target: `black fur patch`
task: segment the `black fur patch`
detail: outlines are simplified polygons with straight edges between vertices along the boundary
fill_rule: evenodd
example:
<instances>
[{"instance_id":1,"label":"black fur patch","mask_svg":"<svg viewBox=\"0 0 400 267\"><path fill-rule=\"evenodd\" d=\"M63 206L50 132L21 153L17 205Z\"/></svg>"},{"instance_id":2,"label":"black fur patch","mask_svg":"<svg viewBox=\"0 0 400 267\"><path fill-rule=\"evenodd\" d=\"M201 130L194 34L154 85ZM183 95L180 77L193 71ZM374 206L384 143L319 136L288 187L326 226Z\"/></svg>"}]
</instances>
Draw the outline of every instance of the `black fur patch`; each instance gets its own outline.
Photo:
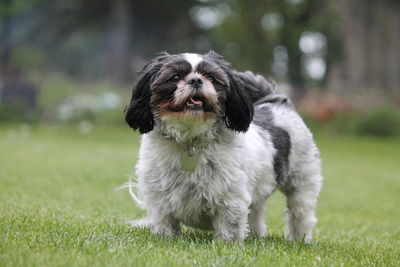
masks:
<instances>
[{"instance_id":1,"label":"black fur patch","mask_svg":"<svg viewBox=\"0 0 400 267\"><path fill-rule=\"evenodd\" d=\"M225 116L224 118L226 126L235 131L242 132L246 132L253 118L254 108L252 104L251 99L247 94L242 84L238 82L232 74L228 72L228 78L230 82L229 89L230 91L227 95L225 103Z\"/></svg>"},{"instance_id":2,"label":"black fur patch","mask_svg":"<svg viewBox=\"0 0 400 267\"><path fill-rule=\"evenodd\" d=\"M152 130L154 126L154 118L150 106L151 95L150 86L153 82L156 75L160 70L165 61L170 55L166 53L162 53L162 54L145 65L143 69L139 74L139 77L132 90L132 95L130 103L125 109L125 120L129 126L135 130L138 130L142 134L146 133Z\"/></svg>"},{"instance_id":3,"label":"black fur patch","mask_svg":"<svg viewBox=\"0 0 400 267\"><path fill-rule=\"evenodd\" d=\"M255 107L255 113L253 118L253 122L257 125L268 131L270 133L274 147L277 151L274 157L274 169L276 176L277 183L281 186L285 184L287 180L289 169L289 158L291 146L291 142L289 134L283 129L273 124L273 116L271 111L269 105L259 105Z\"/></svg>"},{"instance_id":4,"label":"black fur patch","mask_svg":"<svg viewBox=\"0 0 400 267\"><path fill-rule=\"evenodd\" d=\"M226 96L224 109L225 113L224 120L227 127L232 130L239 132L243 132L247 131L253 117L254 110L251 97L250 96L246 89L245 82L236 75L234 71L230 69L230 64L222 58L223 57L212 51L211 51L204 56L204 60L214 62L226 73L228 79L229 87Z\"/></svg>"}]
</instances>

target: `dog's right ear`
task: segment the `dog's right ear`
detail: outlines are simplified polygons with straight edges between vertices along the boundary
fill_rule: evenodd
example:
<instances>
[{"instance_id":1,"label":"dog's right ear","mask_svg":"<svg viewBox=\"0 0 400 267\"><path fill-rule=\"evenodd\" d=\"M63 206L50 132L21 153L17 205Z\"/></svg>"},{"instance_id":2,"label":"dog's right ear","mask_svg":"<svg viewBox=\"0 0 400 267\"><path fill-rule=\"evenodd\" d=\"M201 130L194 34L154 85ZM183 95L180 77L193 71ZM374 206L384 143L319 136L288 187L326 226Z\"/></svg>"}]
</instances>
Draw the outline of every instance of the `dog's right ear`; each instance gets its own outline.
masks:
<instances>
[{"instance_id":1,"label":"dog's right ear","mask_svg":"<svg viewBox=\"0 0 400 267\"><path fill-rule=\"evenodd\" d=\"M143 69L139 74L138 78L132 90L132 95L130 103L125 109L125 120L129 126L135 130L138 130L142 134L150 132L154 126L154 118L153 114L151 110L150 102L152 93L150 87L156 75L160 69L163 64L163 61L170 55L164 51L161 55L155 58L145 65Z\"/></svg>"}]
</instances>

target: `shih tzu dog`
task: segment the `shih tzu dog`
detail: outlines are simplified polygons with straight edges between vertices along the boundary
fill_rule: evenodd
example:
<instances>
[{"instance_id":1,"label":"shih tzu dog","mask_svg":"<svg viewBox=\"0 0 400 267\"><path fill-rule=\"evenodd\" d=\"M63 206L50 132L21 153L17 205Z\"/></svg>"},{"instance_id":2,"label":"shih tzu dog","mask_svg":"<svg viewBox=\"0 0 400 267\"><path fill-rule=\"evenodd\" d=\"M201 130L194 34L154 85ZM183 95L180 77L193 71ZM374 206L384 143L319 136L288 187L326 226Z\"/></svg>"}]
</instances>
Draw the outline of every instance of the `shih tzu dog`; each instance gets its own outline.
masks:
<instances>
[{"instance_id":1,"label":"shih tzu dog","mask_svg":"<svg viewBox=\"0 0 400 267\"><path fill-rule=\"evenodd\" d=\"M147 217L132 223L139 227L150 227L152 232L159 235L174 236L180 234L180 223L196 228L214 231L217 239L242 241L248 234L261 237L267 234L264 218L264 202L274 191L279 190L286 196L286 208L285 215L287 239L311 241L312 229L316 222L315 208L322 181L319 152L308 129L287 97L278 93L273 84L262 77L251 72L240 72L233 70L223 58L213 51L203 55L187 53L174 55L164 53L150 61L142 70L134 87L130 104L126 107L126 121L130 127L140 132L142 136L138 162L136 167L138 196L133 196L147 213Z\"/></svg>"}]
</instances>

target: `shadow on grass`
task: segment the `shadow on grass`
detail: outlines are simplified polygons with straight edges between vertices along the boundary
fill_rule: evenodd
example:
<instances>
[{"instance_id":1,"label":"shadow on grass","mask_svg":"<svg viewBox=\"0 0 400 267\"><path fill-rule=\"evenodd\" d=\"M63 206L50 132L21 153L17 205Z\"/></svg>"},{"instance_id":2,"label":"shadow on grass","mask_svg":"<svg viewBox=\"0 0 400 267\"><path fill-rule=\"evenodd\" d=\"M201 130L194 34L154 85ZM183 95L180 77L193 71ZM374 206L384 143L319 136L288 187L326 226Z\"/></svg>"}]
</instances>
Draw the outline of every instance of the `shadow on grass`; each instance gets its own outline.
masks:
<instances>
[{"instance_id":1,"label":"shadow on grass","mask_svg":"<svg viewBox=\"0 0 400 267\"><path fill-rule=\"evenodd\" d=\"M323 243L319 242L308 244L302 241L294 242L286 240L282 235L269 235L266 237L261 238L253 237L248 237L242 242L232 242L220 240L214 240L214 233L211 231L205 231L186 227L182 227L182 231L181 235L177 237L173 237L157 236L151 233L150 229L146 228L142 229L138 228L130 228L130 231L134 234L140 235L142 239L145 235L147 239L156 243L158 242L163 244L166 240L169 244L188 243L205 245L216 244L216 243L229 246L241 246L272 247L281 247L286 249L295 250L306 250L311 248L320 247L326 247ZM333 244L329 244L330 247Z\"/></svg>"}]
</instances>

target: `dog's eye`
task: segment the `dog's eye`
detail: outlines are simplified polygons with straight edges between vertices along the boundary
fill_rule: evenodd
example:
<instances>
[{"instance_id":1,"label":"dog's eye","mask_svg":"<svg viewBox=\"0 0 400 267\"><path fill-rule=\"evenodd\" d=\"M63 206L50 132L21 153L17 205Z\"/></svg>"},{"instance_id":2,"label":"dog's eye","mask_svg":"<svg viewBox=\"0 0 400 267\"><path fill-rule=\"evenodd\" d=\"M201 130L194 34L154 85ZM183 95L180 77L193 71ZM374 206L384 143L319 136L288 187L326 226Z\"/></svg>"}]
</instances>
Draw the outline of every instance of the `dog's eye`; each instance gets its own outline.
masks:
<instances>
[{"instance_id":1,"label":"dog's eye","mask_svg":"<svg viewBox=\"0 0 400 267\"><path fill-rule=\"evenodd\" d=\"M215 78L211 75L207 75L206 78L213 83L215 82Z\"/></svg>"},{"instance_id":2,"label":"dog's eye","mask_svg":"<svg viewBox=\"0 0 400 267\"><path fill-rule=\"evenodd\" d=\"M169 80L169 81L174 82L178 82L181 78L181 76L177 74L173 75Z\"/></svg>"}]
</instances>

